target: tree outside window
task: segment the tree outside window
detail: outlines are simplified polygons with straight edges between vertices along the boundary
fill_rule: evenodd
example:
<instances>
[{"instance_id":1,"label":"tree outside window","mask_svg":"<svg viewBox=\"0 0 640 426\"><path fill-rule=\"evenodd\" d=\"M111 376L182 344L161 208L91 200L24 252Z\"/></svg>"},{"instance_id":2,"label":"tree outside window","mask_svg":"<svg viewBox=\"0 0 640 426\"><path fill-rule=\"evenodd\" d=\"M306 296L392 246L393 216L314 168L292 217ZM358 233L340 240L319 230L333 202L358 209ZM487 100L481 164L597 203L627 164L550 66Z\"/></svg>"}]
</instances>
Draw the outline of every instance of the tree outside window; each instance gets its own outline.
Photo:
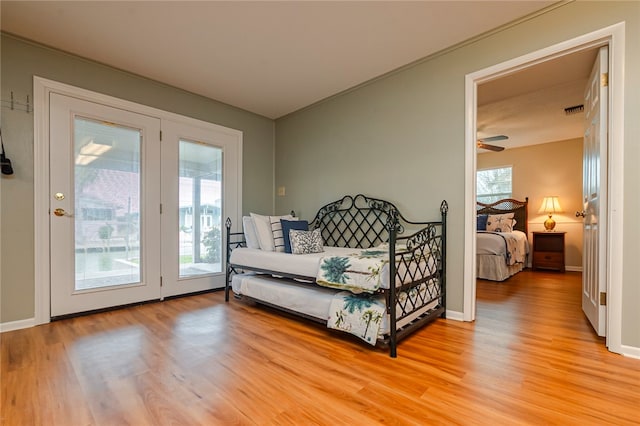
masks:
<instances>
[{"instance_id":1,"label":"tree outside window","mask_svg":"<svg viewBox=\"0 0 640 426\"><path fill-rule=\"evenodd\" d=\"M487 204L506 198L512 198L512 166L496 168L481 170L477 170L477 201Z\"/></svg>"}]
</instances>

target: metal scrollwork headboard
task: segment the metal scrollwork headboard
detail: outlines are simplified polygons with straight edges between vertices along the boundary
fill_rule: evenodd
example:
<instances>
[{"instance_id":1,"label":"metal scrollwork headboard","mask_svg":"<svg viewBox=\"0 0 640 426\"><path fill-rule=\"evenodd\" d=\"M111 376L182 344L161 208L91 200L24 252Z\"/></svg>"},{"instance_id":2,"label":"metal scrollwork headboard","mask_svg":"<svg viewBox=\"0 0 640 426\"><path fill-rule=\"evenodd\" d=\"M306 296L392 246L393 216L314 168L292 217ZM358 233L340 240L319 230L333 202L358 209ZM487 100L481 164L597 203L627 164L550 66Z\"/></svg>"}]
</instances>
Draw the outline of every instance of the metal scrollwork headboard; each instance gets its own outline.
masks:
<instances>
[{"instance_id":1,"label":"metal scrollwork headboard","mask_svg":"<svg viewBox=\"0 0 640 426\"><path fill-rule=\"evenodd\" d=\"M402 226L397 222L400 215L395 205L386 201L368 197L362 194L354 196L348 195L339 200L323 206L310 224L310 229L320 229L325 245L339 247L366 248L372 247L387 241L389 228L395 225L397 234L402 232Z\"/></svg>"}]
</instances>

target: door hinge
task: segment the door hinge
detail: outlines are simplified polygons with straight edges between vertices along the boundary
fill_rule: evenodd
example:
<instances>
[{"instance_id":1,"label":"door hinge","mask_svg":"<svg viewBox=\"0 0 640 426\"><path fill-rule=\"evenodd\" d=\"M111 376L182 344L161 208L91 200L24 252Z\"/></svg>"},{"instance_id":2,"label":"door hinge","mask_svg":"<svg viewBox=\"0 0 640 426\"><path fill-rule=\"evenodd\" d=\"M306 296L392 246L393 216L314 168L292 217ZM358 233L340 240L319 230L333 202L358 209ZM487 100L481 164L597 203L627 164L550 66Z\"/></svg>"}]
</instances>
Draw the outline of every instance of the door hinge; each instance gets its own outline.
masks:
<instances>
[{"instance_id":1,"label":"door hinge","mask_svg":"<svg viewBox=\"0 0 640 426\"><path fill-rule=\"evenodd\" d=\"M160 129L160 135L159 133L160 141L162 141L162 132Z\"/></svg>"},{"instance_id":2,"label":"door hinge","mask_svg":"<svg viewBox=\"0 0 640 426\"><path fill-rule=\"evenodd\" d=\"M160 287L164 286L163 285L163 278L164 277L160 276Z\"/></svg>"},{"instance_id":3,"label":"door hinge","mask_svg":"<svg viewBox=\"0 0 640 426\"><path fill-rule=\"evenodd\" d=\"M602 306L606 306L606 292L600 292L600 305Z\"/></svg>"},{"instance_id":4,"label":"door hinge","mask_svg":"<svg viewBox=\"0 0 640 426\"><path fill-rule=\"evenodd\" d=\"M603 73L601 76L601 83L602 87L607 87L608 85L608 73Z\"/></svg>"},{"instance_id":5,"label":"door hinge","mask_svg":"<svg viewBox=\"0 0 640 426\"><path fill-rule=\"evenodd\" d=\"M160 214L164 213L163 212L163 206L161 202L160 207Z\"/></svg>"}]
</instances>

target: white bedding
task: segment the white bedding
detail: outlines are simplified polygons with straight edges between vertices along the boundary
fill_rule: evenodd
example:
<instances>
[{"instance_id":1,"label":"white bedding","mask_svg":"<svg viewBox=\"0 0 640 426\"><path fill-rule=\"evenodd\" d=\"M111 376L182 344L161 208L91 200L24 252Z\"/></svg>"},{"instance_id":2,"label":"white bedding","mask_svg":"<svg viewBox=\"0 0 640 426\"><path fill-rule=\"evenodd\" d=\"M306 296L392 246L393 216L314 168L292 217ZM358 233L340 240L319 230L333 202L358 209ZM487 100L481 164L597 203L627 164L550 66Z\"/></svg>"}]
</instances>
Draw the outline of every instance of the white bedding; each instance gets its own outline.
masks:
<instances>
[{"instance_id":1,"label":"white bedding","mask_svg":"<svg viewBox=\"0 0 640 426\"><path fill-rule=\"evenodd\" d=\"M477 242L476 253L479 255L506 255L506 247L505 240L499 235L493 233L483 232L477 232ZM516 230L512 232L508 233L500 233L506 236L504 237L516 239L518 246L518 252L522 254L522 257L518 256L515 260L517 263L524 262L524 258L529 252L529 246L527 236L524 232Z\"/></svg>"},{"instance_id":2,"label":"white bedding","mask_svg":"<svg viewBox=\"0 0 640 426\"><path fill-rule=\"evenodd\" d=\"M477 245L476 249L477 253L477 278L495 281L502 281L519 272L525 267L526 257L529 252L529 246L527 237L525 233L516 230L510 233L511 238L517 239L518 249L515 261L510 264L506 263L506 247L505 240L498 235L490 233L477 232Z\"/></svg>"},{"instance_id":3,"label":"white bedding","mask_svg":"<svg viewBox=\"0 0 640 426\"><path fill-rule=\"evenodd\" d=\"M248 274L235 274L232 279L232 289L235 294L242 295L315 318L326 321L330 318L329 308L334 297L340 290L331 289L294 282L290 280L277 279L263 274ZM400 293L400 301L408 306L415 306L420 304L425 297L424 292L427 290L427 284L423 284L419 290ZM402 327L414 320L425 312L436 307L439 301L434 301L426 306L412 313L407 317L398 321L397 326ZM382 319L379 334L379 337L389 332L389 318L386 314ZM396 312L401 313L402 309L398 304ZM432 282L428 286L436 286L437 282Z\"/></svg>"},{"instance_id":4,"label":"white bedding","mask_svg":"<svg viewBox=\"0 0 640 426\"><path fill-rule=\"evenodd\" d=\"M231 253L230 262L232 264L261 269L267 271L276 271L303 277L310 277L310 281L314 281L318 271L321 258L325 256L344 256L359 249L334 247L324 247L325 252L319 253L294 255L286 253L260 250L259 249L239 248L234 249ZM291 260L295 258L295 262Z\"/></svg>"},{"instance_id":5,"label":"white bedding","mask_svg":"<svg viewBox=\"0 0 640 426\"><path fill-rule=\"evenodd\" d=\"M230 263L240 268L244 268L266 272L288 274L299 277L308 277L308 282L315 282L320 268L321 260L328 257L339 256L347 257L370 249L365 249L334 247L324 247L324 252L309 254L292 254L245 248L236 248L231 252ZM435 256L427 256L420 262L402 262L397 265L396 286L403 284L397 276L406 277L407 282L425 278L425 272L435 270ZM388 263L384 263L379 274L379 289L389 289L389 280ZM407 274L407 265L410 269Z\"/></svg>"},{"instance_id":6,"label":"white bedding","mask_svg":"<svg viewBox=\"0 0 640 426\"><path fill-rule=\"evenodd\" d=\"M316 318L325 321L329 316L329 306L334 295L340 291L293 282L289 280L281 280L264 275L244 274L233 275L232 282L232 289L235 294L243 295Z\"/></svg>"}]
</instances>

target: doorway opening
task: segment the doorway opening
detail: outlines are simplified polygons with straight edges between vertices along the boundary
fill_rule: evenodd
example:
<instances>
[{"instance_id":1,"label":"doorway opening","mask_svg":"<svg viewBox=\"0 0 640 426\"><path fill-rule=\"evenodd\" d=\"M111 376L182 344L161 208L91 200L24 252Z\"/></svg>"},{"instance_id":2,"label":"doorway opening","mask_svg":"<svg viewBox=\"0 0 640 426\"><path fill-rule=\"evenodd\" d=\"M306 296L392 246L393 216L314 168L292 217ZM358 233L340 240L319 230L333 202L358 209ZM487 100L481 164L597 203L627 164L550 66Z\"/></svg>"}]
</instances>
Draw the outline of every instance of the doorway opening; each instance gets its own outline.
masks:
<instances>
[{"instance_id":1,"label":"doorway opening","mask_svg":"<svg viewBox=\"0 0 640 426\"><path fill-rule=\"evenodd\" d=\"M546 63L579 52L583 52L607 44L612 52L609 75L609 104L611 113L608 124L609 132L609 171L608 176L610 195L606 211L610 225L607 238L608 253L602 253L606 256L607 320L607 344L610 351L621 352L621 267L619 256L622 251L622 244L615 239L623 233L621 227L615 220L621 213L622 163L623 130L621 113L623 104L624 83L622 70L624 51L624 22L615 25L506 62L468 75L466 79L466 101L467 115L465 137L466 180L465 195L466 202L465 215L465 222L474 232L465 232L464 298L463 317L464 321L474 321L476 313L476 243L475 239L476 209L476 176L477 164L476 151L478 124L478 94L480 86L523 72L537 65Z\"/></svg>"}]
</instances>

